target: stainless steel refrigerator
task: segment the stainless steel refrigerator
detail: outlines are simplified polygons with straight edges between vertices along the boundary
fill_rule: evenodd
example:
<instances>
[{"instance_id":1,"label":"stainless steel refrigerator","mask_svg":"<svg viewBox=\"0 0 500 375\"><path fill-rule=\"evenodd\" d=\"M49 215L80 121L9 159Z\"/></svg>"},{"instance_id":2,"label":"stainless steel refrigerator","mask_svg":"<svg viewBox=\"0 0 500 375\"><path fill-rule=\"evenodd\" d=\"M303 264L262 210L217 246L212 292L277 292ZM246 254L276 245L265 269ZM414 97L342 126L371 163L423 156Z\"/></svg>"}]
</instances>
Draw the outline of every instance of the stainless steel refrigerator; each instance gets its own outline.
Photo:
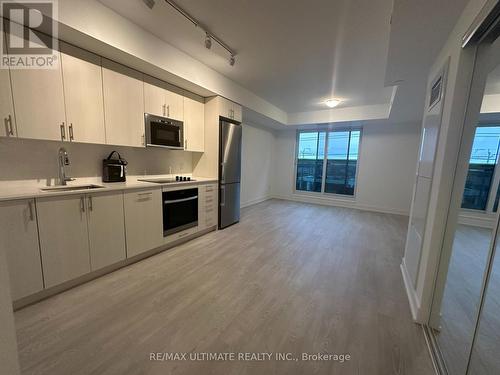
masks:
<instances>
[{"instance_id":1,"label":"stainless steel refrigerator","mask_svg":"<svg viewBox=\"0 0 500 375\"><path fill-rule=\"evenodd\" d=\"M221 229L238 222L240 218L240 189L241 167L241 153L242 125L230 122L220 119L219 156L219 228Z\"/></svg>"}]
</instances>

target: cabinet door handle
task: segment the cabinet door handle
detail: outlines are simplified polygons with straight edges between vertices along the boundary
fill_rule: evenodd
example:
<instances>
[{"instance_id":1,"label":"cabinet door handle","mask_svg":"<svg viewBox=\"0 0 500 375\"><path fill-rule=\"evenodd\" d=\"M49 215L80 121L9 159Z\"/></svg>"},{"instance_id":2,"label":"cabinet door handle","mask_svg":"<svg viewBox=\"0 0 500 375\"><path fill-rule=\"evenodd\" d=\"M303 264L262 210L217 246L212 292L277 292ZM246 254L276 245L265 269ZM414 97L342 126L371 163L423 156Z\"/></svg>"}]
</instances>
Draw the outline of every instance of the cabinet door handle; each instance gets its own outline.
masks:
<instances>
[{"instance_id":1,"label":"cabinet door handle","mask_svg":"<svg viewBox=\"0 0 500 375\"><path fill-rule=\"evenodd\" d=\"M9 114L7 118L5 120L7 124L6 123L7 129L6 128L8 137L9 135L13 136L14 134L13 127L12 116Z\"/></svg>"},{"instance_id":2,"label":"cabinet door handle","mask_svg":"<svg viewBox=\"0 0 500 375\"><path fill-rule=\"evenodd\" d=\"M184 148L187 149L187 139L185 139L184 144L185 142Z\"/></svg>"},{"instance_id":3,"label":"cabinet door handle","mask_svg":"<svg viewBox=\"0 0 500 375\"><path fill-rule=\"evenodd\" d=\"M92 196L89 196L88 199L88 206L90 211L93 211L93 203Z\"/></svg>"},{"instance_id":4,"label":"cabinet door handle","mask_svg":"<svg viewBox=\"0 0 500 375\"><path fill-rule=\"evenodd\" d=\"M141 137L141 143L144 147L146 145L145 142L145 136L144 133Z\"/></svg>"},{"instance_id":5,"label":"cabinet door handle","mask_svg":"<svg viewBox=\"0 0 500 375\"><path fill-rule=\"evenodd\" d=\"M85 205L84 196L81 196L80 202L80 206L81 212L85 212Z\"/></svg>"},{"instance_id":6,"label":"cabinet door handle","mask_svg":"<svg viewBox=\"0 0 500 375\"><path fill-rule=\"evenodd\" d=\"M162 110L163 116L166 116L166 104L163 104L162 106Z\"/></svg>"},{"instance_id":7,"label":"cabinet door handle","mask_svg":"<svg viewBox=\"0 0 500 375\"><path fill-rule=\"evenodd\" d=\"M34 217L33 202L30 200L28 203L29 217L30 221L34 221Z\"/></svg>"},{"instance_id":8,"label":"cabinet door handle","mask_svg":"<svg viewBox=\"0 0 500 375\"><path fill-rule=\"evenodd\" d=\"M61 136L61 140L65 140L66 138L66 134L65 125L64 121L62 124L61 122L60 128Z\"/></svg>"},{"instance_id":9,"label":"cabinet door handle","mask_svg":"<svg viewBox=\"0 0 500 375\"><path fill-rule=\"evenodd\" d=\"M170 107L171 106L167 105L167 117L170 117Z\"/></svg>"},{"instance_id":10,"label":"cabinet door handle","mask_svg":"<svg viewBox=\"0 0 500 375\"><path fill-rule=\"evenodd\" d=\"M69 128L69 133L70 141L73 141L74 139L73 129L73 125L74 124L70 123Z\"/></svg>"}]
</instances>

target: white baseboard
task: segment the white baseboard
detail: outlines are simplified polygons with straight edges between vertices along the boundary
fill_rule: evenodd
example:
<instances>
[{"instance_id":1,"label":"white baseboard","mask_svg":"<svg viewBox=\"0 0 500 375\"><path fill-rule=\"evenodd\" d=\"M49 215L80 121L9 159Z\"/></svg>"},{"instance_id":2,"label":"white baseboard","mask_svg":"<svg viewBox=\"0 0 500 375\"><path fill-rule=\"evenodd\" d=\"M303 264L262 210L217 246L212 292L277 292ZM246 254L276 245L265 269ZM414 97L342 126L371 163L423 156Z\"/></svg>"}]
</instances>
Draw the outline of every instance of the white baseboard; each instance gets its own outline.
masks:
<instances>
[{"instance_id":1,"label":"white baseboard","mask_svg":"<svg viewBox=\"0 0 500 375\"><path fill-rule=\"evenodd\" d=\"M409 211L372 206L358 204L356 201L347 199L336 199L320 197L316 197L307 195L297 194L293 194L291 195L273 195L272 198L277 199L316 204L349 208L356 209L364 211L369 211L381 213L393 214L405 216L409 216Z\"/></svg>"},{"instance_id":2,"label":"white baseboard","mask_svg":"<svg viewBox=\"0 0 500 375\"><path fill-rule=\"evenodd\" d=\"M419 318L420 303L418 297L411 281L406 265L404 257L400 266L404 284L409 303L410 308L413 320L417 322L419 321L418 316Z\"/></svg>"},{"instance_id":3,"label":"white baseboard","mask_svg":"<svg viewBox=\"0 0 500 375\"><path fill-rule=\"evenodd\" d=\"M240 208L244 208L247 207L263 202L273 198L270 196L264 196L266 197L262 197L245 202L241 202L240 204Z\"/></svg>"}]
</instances>

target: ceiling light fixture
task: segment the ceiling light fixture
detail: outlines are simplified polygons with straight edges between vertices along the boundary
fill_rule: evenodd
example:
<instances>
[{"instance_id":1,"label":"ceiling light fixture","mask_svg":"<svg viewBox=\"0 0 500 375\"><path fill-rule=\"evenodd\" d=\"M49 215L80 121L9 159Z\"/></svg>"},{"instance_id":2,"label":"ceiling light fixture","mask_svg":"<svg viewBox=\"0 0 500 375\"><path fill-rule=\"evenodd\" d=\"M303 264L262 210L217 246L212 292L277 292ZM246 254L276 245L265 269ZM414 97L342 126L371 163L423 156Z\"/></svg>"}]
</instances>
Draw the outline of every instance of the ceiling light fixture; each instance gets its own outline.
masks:
<instances>
[{"instance_id":1,"label":"ceiling light fixture","mask_svg":"<svg viewBox=\"0 0 500 375\"><path fill-rule=\"evenodd\" d=\"M212 45L212 41L210 36L207 32L206 35L205 42L205 46L207 49L211 49Z\"/></svg>"},{"instance_id":2,"label":"ceiling light fixture","mask_svg":"<svg viewBox=\"0 0 500 375\"><path fill-rule=\"evenodd\" d=\"M236 52L232 49L225 43L219 38L200 24L200 22L193 17L173 1L171 0L164 0L166 3L192 23L195 27L199 28L205 32L205 48L210 49L212 45L212 40L218 44L229 53L230 56L229 63L232 67L235 63ZM143 0L151 9L154 5L154 0ZM152 7L148 4L152 2L153 3Z\"/></svg>"},{"instance_id":3,"label":"ceiling light fixture","mask_svg":"<svg viewBox=\"0 0 500 375\"><path fill-rule=\"evenodd\" d=\"M151 9L153 8L155 4L155 0L143 0L144 3Z\"/></svg>"},{"instance_id":4,"label":"ceiling light fixture","mask_svg":"<svg viewBox=\"0 0 500 375\"><path fill-rule=\"evenodd\" d=\"M341 103L341 100L337 99L328 99L324 101L326 102L325 103L328 107L333 108L337 106Z\"/></svg>"}]
</instances>

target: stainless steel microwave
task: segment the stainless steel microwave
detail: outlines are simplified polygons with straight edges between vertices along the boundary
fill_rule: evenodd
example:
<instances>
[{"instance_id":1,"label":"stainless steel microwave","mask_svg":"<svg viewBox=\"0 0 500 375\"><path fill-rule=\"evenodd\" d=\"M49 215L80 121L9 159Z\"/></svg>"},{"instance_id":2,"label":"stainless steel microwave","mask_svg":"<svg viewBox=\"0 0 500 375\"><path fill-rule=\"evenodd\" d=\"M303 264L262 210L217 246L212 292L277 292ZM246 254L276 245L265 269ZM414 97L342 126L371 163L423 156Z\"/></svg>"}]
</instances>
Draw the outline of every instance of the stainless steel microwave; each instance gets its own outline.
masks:
<instances>
[{"instance_id":1,"label":"stainless steel microwave","mask_svg":"<svg viewBox=\"0 0 500 375\"><path fill-rule=\"evenodd\" d=\"M145 130L146 146L161 147L175 149L184 149L184 129L182 121L175 120L146 113L145 116Z\"/></svg>"}]
</instances>

